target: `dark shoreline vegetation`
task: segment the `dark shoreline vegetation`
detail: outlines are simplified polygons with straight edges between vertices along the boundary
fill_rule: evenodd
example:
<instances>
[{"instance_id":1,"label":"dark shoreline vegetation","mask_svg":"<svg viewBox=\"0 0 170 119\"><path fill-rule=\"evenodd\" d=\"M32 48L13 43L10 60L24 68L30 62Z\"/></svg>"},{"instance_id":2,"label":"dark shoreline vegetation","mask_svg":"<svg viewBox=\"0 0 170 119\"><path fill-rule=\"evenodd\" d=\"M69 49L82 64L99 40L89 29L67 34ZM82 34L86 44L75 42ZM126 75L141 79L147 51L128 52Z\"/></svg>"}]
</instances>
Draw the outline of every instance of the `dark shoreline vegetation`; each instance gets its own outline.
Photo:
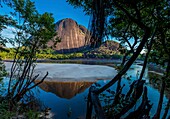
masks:
<instances>
[{"instance_id":1,"label":"dark shoreline vegetation","mask_svg":"<svg viewBox=\"0 0 170 119\"><path fill-rule=\"evenodd\" d=\"M71 53L63 54L55 53L55 52L56 51L52 50L54 52L47 53L45 51L43 52L40 51L40 52L36 54L36 57L39 59L51 59L55 60L62 59L70 59L85 58L92 58L107 59L118 59L122 58L122 55L116 54L111 55L109 54L95 54L87 53L85 56L85 54L81 52L77 53ZM2 52L0 53L0 57L5 60L12 59L13 59L13 58L15 54L13 50L9 50L9 52Z\"/></svg>"},{"instance_id":2,"label":"dark shoreline vegetation","mask_svg":"<svg viewBox=\"0 0 170 119\"><path fill-rule=\"evenodd\" d=\"M118 59L122 60L123 56L124 55L119 52L110 53L109 51L107 54L107 51L103 52L98 52L98 50L94 52L93 50L84 51L82 52L66 53L60 54L62 53L58 53L54 50L50 48L46 49L43 49L38 51L36 55L37 59L46 60L46 59L57 60L75 59L79 59L83 58L88 59L109 59L111 60ZM9 52L5 52L5 51L0 52L0 57L4 60L12 60L14 58L15 54L15 48L7 48L5 49ZM144 56L142 53L138 58L138 60L144 60ZM129 56L128 56L127 59L131 57Z\"/></svg>"}]
</instances>

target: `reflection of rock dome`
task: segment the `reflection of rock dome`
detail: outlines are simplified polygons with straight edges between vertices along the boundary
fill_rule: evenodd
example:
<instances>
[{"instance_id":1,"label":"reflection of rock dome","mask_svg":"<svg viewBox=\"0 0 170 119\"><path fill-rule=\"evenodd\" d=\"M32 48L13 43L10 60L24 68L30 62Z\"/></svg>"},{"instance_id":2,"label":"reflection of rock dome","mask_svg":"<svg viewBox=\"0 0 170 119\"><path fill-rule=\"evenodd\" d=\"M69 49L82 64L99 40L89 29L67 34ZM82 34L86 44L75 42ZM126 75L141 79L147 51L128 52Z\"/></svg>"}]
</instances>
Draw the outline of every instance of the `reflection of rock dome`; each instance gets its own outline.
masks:
<instances>
[{"instance_id":1,"label":"reflection of rock dome","mask_svg":"<svg viewBox=\"0 0 170 119\"><path fill-rule=\"evenodd\" d=\"M94 82L53 82L45 81L39 85L40 88L47 92L51 92L62 98L65 98L69 99L73 97L77 94L82 92L87 88L91 86Z\"/></svg>"}]
</instances>

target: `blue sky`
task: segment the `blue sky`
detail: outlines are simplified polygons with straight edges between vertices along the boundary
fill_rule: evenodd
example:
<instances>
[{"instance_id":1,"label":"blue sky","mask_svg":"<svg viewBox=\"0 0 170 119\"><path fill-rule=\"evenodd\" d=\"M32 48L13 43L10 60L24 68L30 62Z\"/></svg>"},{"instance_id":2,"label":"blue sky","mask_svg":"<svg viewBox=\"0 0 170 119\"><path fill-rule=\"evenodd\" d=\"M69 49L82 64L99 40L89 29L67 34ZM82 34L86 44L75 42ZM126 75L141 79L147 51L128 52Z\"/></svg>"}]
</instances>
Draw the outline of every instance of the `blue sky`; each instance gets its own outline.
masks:
<instances>
[{"instance_id":1,"label":"blue sky","mask_svg":"<svg viewBox=\"0 0 170 119\"><path fill-rule=\"evenodd\" d=\"M83 9L77 8L75 8L67 3L66 0L34 0L35 2L36 7L39 12L41 13L48 12L53 13L55 20L56 21L60 20L64 18L71 18L76 21L79 22L77 23L83 25L87 27L89 22L89 16L88 16L83 13Z\"/></svg>"},{"instance_id":2,"label":"blue sky","mask_svg":"<svg viewBox=\"0 0 170 119\"><path fill-rule=\"evenodd\" d=\"M41 12L41 14L45 12L53 13L53 17L55 18L55 22L56 22L64 18L71 18L76 21L77 21L79 25L80 24L86 27L88 26L89 20L89 16L88 16L83 13L83 9L79 8L75 8L67 3L66 0L31 0L35 2L36 9L37 9L40 14ZM0 8L0 13L3 14L9 14L9 13L11 10L7 7L4 5L3 4L3 8Z\"/></svg>"},{"instance_id":3,"label":"blue sky","mask_svg":"<svg viewBox=\"0 0 170 119\"><path fill-rule=\"evenodd\" d=\"M76 21L77 21L77 23L82 25L86 27L88 27L89 19L90 17L84 14L83 9L79 8L75 8L66 2L66 0L30 0L32 1L36 2L35 3L36 8L40 14L44 14L42 13L47 12L52 13L55 20L55 22L56 22L62 19L67 18L71 18ZM3 36L10 38L13 38L14 36L12 32L15 29L11 27L8 27L8 29L2 31ZM3 14L9 15L9 14L12 10L10 8L3 4L3 7L0 7L0 14L5 15ZM11 47L11 45L7 44L7 47Z\"/></svg>"}]
</instances>

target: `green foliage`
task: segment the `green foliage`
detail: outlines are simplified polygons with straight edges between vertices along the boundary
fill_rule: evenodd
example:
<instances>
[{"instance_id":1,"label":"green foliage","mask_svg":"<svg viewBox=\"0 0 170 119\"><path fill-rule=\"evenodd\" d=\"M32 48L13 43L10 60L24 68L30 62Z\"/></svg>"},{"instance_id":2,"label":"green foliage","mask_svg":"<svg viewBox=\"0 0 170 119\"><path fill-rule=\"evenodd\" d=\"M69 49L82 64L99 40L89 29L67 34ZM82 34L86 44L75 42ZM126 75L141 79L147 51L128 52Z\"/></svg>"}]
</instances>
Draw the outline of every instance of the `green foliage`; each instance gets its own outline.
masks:
<instances>
[{"instance_id":1,"label":"green foliage","mask_svg":"<svg viewBox=\"0 0 170 119\"><path fill-rule=\"evenodd\" d=\"M15 49L13 48L8 48L10 49L6 49L10 52L6 52L4 51L0 52L0 56L3 60L6 59L13 59L15 55Z\"/></svg>"},{"instance_id":2,"label":"green foliage","mask_svg":"<svg viewBox=\"0 0 170 119\"><path fill-rule=\"evenodd\" d=\"M12 14L16 17L19 16L19 20L16 26L16 28L21 29L15 33L18 37L17 36L14 40L14 42L18 43L21 46L26 46L30 51L29 46L32 45L30 46L36 45L36 48L41 47L45 47L47 42L50 40L52 40L56 43L57 42L59 38L55 35L57 35L54 29L55 29L54 18L53 18L51 13L49 13L39 14L35 7L34 3L29 0L13 0L12 8L16 11ZM55 38L53 37L56 36Z\"/></svg>"},{"instance_id":3,"label":"green foliage","mask_svg":"<svg viewBox=\"0 0 170 119\"><path fill-rule=\"evenodd\" d=\"M109 17L108 18L109 23L108 24L111 36L117 38L121 43L122 47L127 47L130 49L129 52L124 50L122 52L127 56L131 56L126 64L122 63L124 67L120 71L112 80L100 89L96 91L97 94L104 91L112 85L124 75L139 55L143 48L150 49L150 46L152 46L150 57L150 61L155 62L160 65L165 66L166 70L162 79L161 79L163 83L166 79L170 79L170 41L170 16L169 12L170 8L170 2L167 0L157 0L153 1L139 0L118 0L108 1L100 0L100 4L107 5L109 1L110 7L104 9ZM98 4L94 4L89 0L67 0L70 4L76 7L82 7L86 13L90 13L95 14L95 10L97 6L99 14L101 9ZM162 82L162 89L161 90L160 99L157 111L153 118L160 118L160 114L162 107L164 88L164 86ZM93 20L94 23L96 19L100 22L103 22L97 14ZM127 115L135 119L135 111L134 111L133 115ZM139 113L136 118L140 118L140 109ZM143 69L142 71L146 70L144 65ZM121 118L122 114L116 118ZM148 59L146 54L146 58L145 63ZM112 110L113 113L118 110ZM113 109L115 107L112 102ZM150 116L146 114L146 118ZM94 2L99 0L93 0ZM141 72L141 77L143 76ZM129 107L124 107L125 109ZM130 41L134 40L134 42ZM145 116L143 115L141 118Z\"/></svg>"},{"instance_id":4,"label":"green foliage","mask_svg":"<svg viewBox=\"0 0 170 119\"><path fill-rule=\"evenodd\" d=\"M0 51L6 51L5 48L2 47L5 46L8 41L6 37L5 39L4 35L3 37L1 33L2 31L3 30L7 28L7 26L15 26L16 24L15 20L11 17L8 15L1 15L0 13ZM5 0L2 1L3 2L7 4L9 4L9 0L8 2ZM0 2L0 7L3 7L1 5L1 1Z\"/></svg>"},{"instance_id":5,"label":"green foliage","mask_svg":"<svg viewBox=\"0 0 170 119\"><path fill-rule=\"evenodd\" d=\"M70 59L79 58L83 58L83 53L76 53L62 54L48 54L42 53L44 54L37 53L37 58L40 59Z\"/></svg>"},{"instance_id":6,"label":"green foliage","mask_svg":"<svg viewBox=\"0 0 170 119\"><path fill-rule=\"evenodd\" d=\"M53 39L53 41L57 42L58 38L54 29L55 28L54 19L50 13L39 14L35 7L34 3L29 0L13 0L12 5L11 5L14 10L13 16L15 16L15 18L19 17L17 20L15 38L10 40L14 42L14 46L16 44L18 45L14 47L16 48L11 49L9 54L12 53L14 57L12 58L14 59L13 66L17 66L19 67L12 67L12 73L11 73L9 85L8 90L8 95L7 93L8 98L12 98L13 103L16 103L21 100L21 99L26 93L26 92L30 90L29 86L33 80L35 80L29 72L35 68L34 63L37 59L36 54L38 51L38 49L45 47L48 41L52 39ZM12 78L14 78L17 80L14 86L12 88L11 85ZM18 77L15 77L15 73L17 73L18 71L18 74L24 74L24 75L18 75ZM23 84L23 80L24 80L27 79L27 83L28 84ZM20 88L23 86L25 85L25 89ZM25 65L23 68L19 66L22 66L20 65ZM15 69L19 68L22 70L17 70ZM23 62L19 62L23 60L25 61ZM26 76L25 74L29 74L27 75ZM17 92L16 91L17 88Z\"/></svg>"},{"instance_id":7,"label":"green foliage","mask_svg":"<svg viewBox=\"0 0 170 119\"><path fill-rule=\"evenodd\" d=\"M5 117L1 116L0 117L6 118L10 118L11 117L16 116L20 113L28 118L37 118L38 113L34 113L33 108L29 108L29 110L25 110L24 105L25 102L29 102L25 104L25 105L29 107L33 97L32 93L28 93L31 89L35 87L39 84L45 79L48 74L48 73L44 76L40 82L32 84L37 77L33 76L34 69L36 65L33 63L35 63L37 58L36 55L37 54L39 49L46 47L47 41L52 40L55 45L59 39L56 34L55 29L54 19L50 13L39 14L35 7L34 2L31 2L31 0L12 0L10 7L15 11L11 13L15 22L15 24L12 28L16 29L14 33L15 37L7 40L15 47L10 49L8 53L4 52L0 52L0 56L4 59L13 59L13 63L11 69L10 78L6 93L5 92L3 96L1 101L0 99L1 107L2 111L0 113L3 112ZM5 22L1 24L0 28L5 29L1 26L9 25ZM10 110L10 114L12 115L8 115L8 110ZM5 17L3 16L1 20L2 22ZM15 79L15 82L13 82L13 79ZM25 94L27 94L27 97L25 97ZM21 111L23 112L18 112ZM14 113L15 115L12 114Z\"/></svg>"},{"instance_id":8,"label":"green foliage","mask_svg":"<svg viewBox=\"0 0 170 119\"><path fill-rule=\"evenodd\" d=\"M87 0L66 0L66 2L67 2L76 8L81 7L83 8L85 13L87 14L91 14L92 3L94 3L90 0L91 1Z\"/></svg>"},{"instance_id":9,"label":"green foliage","mask_svg":"<svg viewBox=\"0 0 170 119\"><path fill-rule=\"evenodd\" d=\"M56 51L50 48L46 48L44 49L40 49L39 52L41 54L54 54L55 52Z\"/></svg>"},{"instance_id":10,"label":"green foliage","mask_svg":"<svg viewBox=\"0 0 170 119\"><path fill-rule=\"evenodd\" d=\"M8 110L9 106L8 103L9 102L3 99L1 99L2 98L0 95L0 116L2 119L9 119L16 114L14 113L16 112L12 112Z\"/></svg>"},{"instance_id":11,"label":"green foliage","mask_svg":"<svg viewBox=\"0 0 170 119\"><path fill-rule=\"evenodd\" d=\"M25 114L25 117L28 119L39 119L39 114L41 114L37 112L32 110L28 110Z\"/></svg>"},{"instance_id":12,"label":"green foliage","mask_svg":"<svg viewBox=\"0 0 170 119\"><path fill-rule=\"evenodd\" d=\"M50 49L52 48L40 49L38 50L36 54L36 57L39 59L67 59L84 58L91 58L108 59L121 59L122 57L122 56L119 52L114 49L114 50L106 48L102 46L99 49L93 50L83 53L84 52L75 53L59 54L55 52L57 51ZM15 49L13 48L10 48L6 50L9 50L9 52L0 52L0 57L3 59L13 59L15 55ZM23 49L25 48L21 48L21 50ZM24 59L23 55L22 58L23 59ZM18 58L18 55L17 56Z\"/></svg>"},{"instance_id":13,"label":"green foliage","mask_svg":"<svg viewBox=\"0 0 170 119\"><path fill-rule=\"evenodd\" d=\"M24 112L19 112L20 108L19 110L19 107L23 108L19 105L15 106L15 111L14 109L11 111L8 110L9 106L9 105L8 101L2 100L4 101L0 101L0 115L1 119L8 119L15 118L19 118L19 116L22 116L23 118L32 119L39 119L40 112L32 110L33 109L26 110L22 110L25 112L23 113Z\"/></svg>"},{"instance_id":14,"label":"green foliage","mask_svg":"<svg viewBox=\"0 0 170 119\"><path fill-rule=\"evenodd\" d=\"M4 47L6 42L7 44L7 39L3 37L1 33L2 31L2 30L7 28L7 26L14 26L16 24L15 20L14 20L10 17L7 15L1 15L0 13L0 52L3 45Z\"/></svg>"}]
</instances>

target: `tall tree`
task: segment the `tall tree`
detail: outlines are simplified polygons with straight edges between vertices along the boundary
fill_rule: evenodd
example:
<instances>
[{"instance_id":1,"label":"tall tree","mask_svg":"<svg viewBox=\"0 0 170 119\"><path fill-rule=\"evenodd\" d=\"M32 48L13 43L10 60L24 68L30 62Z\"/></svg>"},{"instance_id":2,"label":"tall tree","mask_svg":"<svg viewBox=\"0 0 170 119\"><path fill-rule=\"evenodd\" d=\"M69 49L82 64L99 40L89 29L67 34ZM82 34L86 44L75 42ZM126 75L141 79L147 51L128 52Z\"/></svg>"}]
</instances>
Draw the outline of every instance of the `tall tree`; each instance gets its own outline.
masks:
<instances>
[{"instance_id":1,"label":"tall tree","mask_svg":"<svg viewBox=\"0 0 170 119\"><path fill-rule=\"evenodd\" d=\"M161 20L157 19L162 17L169 20L169 4L170 4L168 0L159 0L153 1L139 0L135 1L119 0L113 0L105 1L99 0L104 4L106 4L111 7L103 9L107 11L105 17L109 16L108 19L110 19L111 17L110 23L114 26L111 26L112 34L112 36L117 37L124 37L122 41L128 44L130 39L133 37L137 41L139 42L133 53L133 54L118 73L110 82L94 92L95 94L99 94L104 91L111 86L117 81L121 79L121 76L125 74L130 67L139 55L142 50L147 43L147 45L149 50L152 51L151 49L152 43L157 44L159 41L157 36L159 32L158 33L159 26L163 26L163 29L160 30L163 31L165 30L162 30L168 26L170 26L168 21L167 23L167 20ZM90 1L86 0L68 0L69 3L77 7L83 7L86 13L92 14L93 9L92 4ZM159 116L161 108L159 108L157 112L158 116L155 116L159 118ZM160 100L160 105L162 105L162 95L161 93ZM143 74L144 69L141 74L140 78L140 80L143 75ZM164 40L160 41L166 46ZM99 20L100 23L100 18L94 18ZM100 12L100 10L99 6L97 10L99 10ZM161 25L165 23L167 25ZM129 46L133 46L130 43ZM146 58L146 62L147 60L148 54ZM160 36L163 37L163 35Z\"/></svg>"},{"instance_id":2,"label":"tall tree","mask_svg":"<svg viewBox=\"0 0 170 119\"><path fill-rule=\"evenodd\" d=\"M0 13L0 50L6 50L2 47L4 46L6 46L4 45L8 42L7 38L3 37L2 34L2 30L6 29L8 25L9 26L14 26L16 22L10 17L7 15L1 15Z\"/></svg>"},{"instance_id":3,"label":"tall tree","mask_svg":"<svg viewBox=\"0 0 170 119\"><path fill-rule=\"evenodd\" d=\"M42 83L48 74L48 72L46 73L42 79L35 83L33 82L38 78L39 74L35 76L34 74L34 70L36 65L36 54L40 48L42 48L46 47L48 41L50 40L54 41L54 45L55 44L57 43L59 39L55 30L54 18L53 18L51 13L49 13L39 14L35 7L34 3L30 0L12 0L10 5L9 6L15 11L10 13L13 17L12 21L15 21L15 25L12 27L16 30L12 33L16 36L13 38L8 39L8 40L13 46L15 50L15 54L10 74L10 80L8 86L8 90L7 94L4 99L8 102L9 106L8 107L10 111L14 109L14 108L21 99L26 101L24 97L26 93L30 91L33 88ZM9 26L12 23L10 22L11 18L3 16L2 16L0 20L4 22L0 23L1 28ZM3 38L3 34L1 34L2 36Z\"/></svg>"},{"instance_id":4,"label":"tall tree","mask_svg":"<svg viewBox=\"0 0 170 119\"><path fill-rule=\"evenodd\" d=\"M0 13L0 52L3 51L8 52L10 51L6 50L5 46L8 41L5 37L3 37L1 33L2 33L2 30L6 29L8 25L9 26L14 26L15 25L15 21L10 17L7 15L1 15ZM6 76L5 66L3 62L2 61L1 56L0 59L0 80L3 79L4 76ZM9 1L4 0L2 1L0 1L0 7L4 7L1 5L1 2L6 3L4 4L9 4Z\"/></svg>"},{"instance_id":5,"label":"tall tree","mask_svg":"<svg viewBox=\"0 0 170 119\"><path fill-rule=\"evenodd\" d=\"M107 27L107 23L108 11L110 7L110 5L109 1L99 0L85 0L81 1L77 0L67 0L70 4L76 7L82 7L84 8L85 14L90 15L91 17L89 24L89 28L88 28L90 32L88 32L86 39L87 44L91 43L90 44L93 49L94 48L99 47L101 44L105 39L108 34L106 27ZM88 36L90 35L91 37Z\"/></svg>"}]
</instances>

